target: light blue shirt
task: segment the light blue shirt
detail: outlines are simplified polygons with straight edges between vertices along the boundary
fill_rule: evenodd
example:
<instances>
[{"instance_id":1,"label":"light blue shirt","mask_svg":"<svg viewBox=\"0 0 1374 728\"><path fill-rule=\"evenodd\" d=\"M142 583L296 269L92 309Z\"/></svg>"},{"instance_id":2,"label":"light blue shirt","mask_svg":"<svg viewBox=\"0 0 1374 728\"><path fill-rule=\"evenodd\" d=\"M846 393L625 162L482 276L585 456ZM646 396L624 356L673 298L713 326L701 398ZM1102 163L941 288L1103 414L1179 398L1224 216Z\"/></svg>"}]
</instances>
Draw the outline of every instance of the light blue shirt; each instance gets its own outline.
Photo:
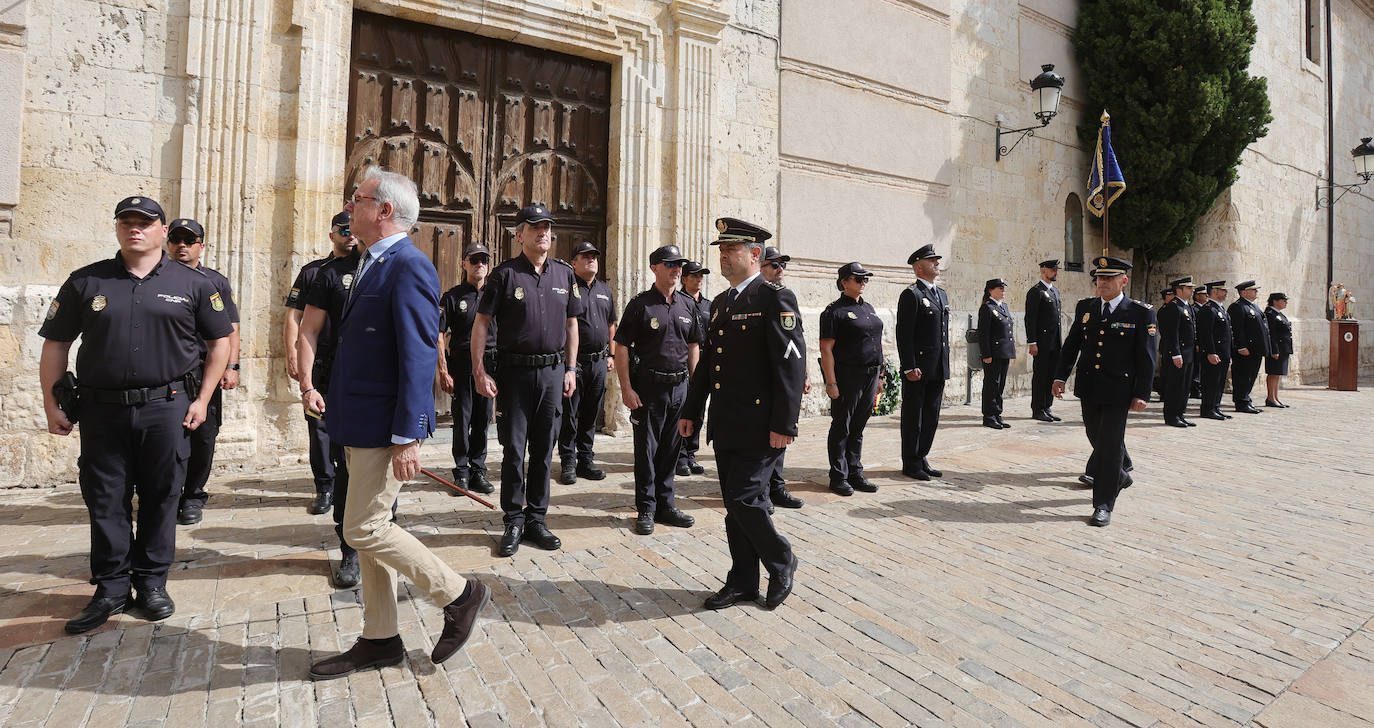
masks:
<instances>
[{"instance_id":1,"label":"light blue shirt","mask_svg":"<svg viewBox=\"0 0 1374 728\"><path fill-rule=\"evenodd\" d=\"M360 263L359 271L355 276L353 287L357 287L359 282L374 262L387 252L394 244L407 237L406 232L400 232L388 236L369 246ZM415 439L393 434L391 440L393 444L402 445L415 441Z\"/></svg>"},{"instance_id":2,"label":"light blue shirt","mask_svg":"<svg viewBox=\"0 0 1374 728\"><path fill-rule=\"evenodd\" d=\"M734 286L737 296L742 293L745 288L750 284L754 278L758 277L762 274L757 272L747 278L738 285Z\"/></svg>"}]
</instances>

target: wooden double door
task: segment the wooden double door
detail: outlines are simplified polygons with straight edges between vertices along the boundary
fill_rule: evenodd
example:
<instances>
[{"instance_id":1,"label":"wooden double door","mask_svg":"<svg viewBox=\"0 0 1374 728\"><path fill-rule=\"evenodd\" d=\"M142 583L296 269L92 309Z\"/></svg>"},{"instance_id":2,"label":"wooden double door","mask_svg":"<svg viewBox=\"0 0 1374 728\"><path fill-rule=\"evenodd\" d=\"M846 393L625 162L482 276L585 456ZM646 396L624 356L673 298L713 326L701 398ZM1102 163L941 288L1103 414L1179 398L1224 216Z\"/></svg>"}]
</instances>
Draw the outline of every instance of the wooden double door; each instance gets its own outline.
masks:
<instances>
[{"instance_id":1,"label":"wooden double door","mask_svg":"<svg viewBox=\"0 0 1374 728\"><path fill-rule=\"evenodd\" d=\"M411 237L436 265L445 291L461 278L460 263L464 249L475 240L487 244L496 262L516 254L509 229L519 208L531 204L545 204L556 218L554 255L567 259L574 245L588 239L604 252L611 69L607 64L457 31L356 11L353 25L345 197L354 193L367 166L375 164L412 178L418 187L421 211Z\"/></svg>"}]
</instances>

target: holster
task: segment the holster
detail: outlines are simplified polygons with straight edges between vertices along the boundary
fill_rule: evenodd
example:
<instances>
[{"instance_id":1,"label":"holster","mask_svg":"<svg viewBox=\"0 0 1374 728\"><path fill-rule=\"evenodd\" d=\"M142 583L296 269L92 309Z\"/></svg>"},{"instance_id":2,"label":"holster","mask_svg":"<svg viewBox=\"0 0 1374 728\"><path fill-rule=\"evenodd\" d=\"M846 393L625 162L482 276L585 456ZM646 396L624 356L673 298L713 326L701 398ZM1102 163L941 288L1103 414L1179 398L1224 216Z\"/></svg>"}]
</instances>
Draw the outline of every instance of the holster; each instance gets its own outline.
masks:
<instances>
[{"instance_id":1,"label":"holster","mask_svg":"<svg viewBox=\"0 0 1374 728\"><path fill-rule=\"evenodd\" d=\"M73 372L67 371L52 387L53 394L57 404L72 424L78 423L80 397L77 380Z\"/></svg>"}]
</instances>

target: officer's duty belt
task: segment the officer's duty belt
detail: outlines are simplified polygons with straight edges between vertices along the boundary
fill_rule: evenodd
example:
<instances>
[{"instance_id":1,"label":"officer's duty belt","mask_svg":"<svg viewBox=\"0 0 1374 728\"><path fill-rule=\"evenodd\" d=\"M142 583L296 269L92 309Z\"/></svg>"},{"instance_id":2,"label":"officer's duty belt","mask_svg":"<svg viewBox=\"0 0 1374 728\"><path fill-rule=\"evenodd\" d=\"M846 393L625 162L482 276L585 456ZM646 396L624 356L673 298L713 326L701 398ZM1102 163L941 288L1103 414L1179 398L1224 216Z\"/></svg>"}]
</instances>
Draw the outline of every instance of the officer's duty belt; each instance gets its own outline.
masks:
<instances>
[{"instance_id":1,"label":"officer's duty belt","mask_svg":"<svg viewBox=\"0 0 1374 728\"><path fill-rule=\"evenodd\" d=\"M609 347L604 347L600 350L590 354L579 354L578 361L581 364L590 364L601 360L607 357L609 353Z\"/></svg>"},{"instance_id":2,"label":"officer's duty belt","mask_svg":"<svg viewBox=\"0 0 1374 728\"><path fill-rule=\"evenodd\" d=\"M498 352L498 364L504 366L511 366L541 368L555 366L563 361L563 352L558 352L542 354L529 354L513 352Z\"/></svg>"},{"instance_id":3,"label":"officer's duty belt","mask_svg":"<svg viewBox=\"0 0 1374 728\"><path fill-rule=\"evenodd\" d=\"M677 384L686 380L689 372L685 369L674 372L664 372L652 369L645 368L638 370L635 374L636 378L643 382L665 384Z\"/></svg>"},{"instance_id":4,"label":"officer's duty belt","mask_svg":"<svg viewBox=\"0 0 1374 728\"><path fill-rule=\"evenodd\" d=\"M870 376L879 372L881 369L881 365L874 365L870 366L864 365L859 365L836 362L836 366L849 370L860 371L864 374Z\"/></svg>"},{"instance_id":5,"label":"officer's duty belt","mask_svg":"<svg viewBox=\"0 0 1374 728\"><path fill-rule=\"evenodd\" d=\"M162 399L171 400L176 393L184 388L184 381L178 381L155 387L126 389L122 390L112 389L100 389L80 385L79 390L83 398L89 398L101 403L128 405L141 405L151 401Z\"/></svg>"}]
</instances>

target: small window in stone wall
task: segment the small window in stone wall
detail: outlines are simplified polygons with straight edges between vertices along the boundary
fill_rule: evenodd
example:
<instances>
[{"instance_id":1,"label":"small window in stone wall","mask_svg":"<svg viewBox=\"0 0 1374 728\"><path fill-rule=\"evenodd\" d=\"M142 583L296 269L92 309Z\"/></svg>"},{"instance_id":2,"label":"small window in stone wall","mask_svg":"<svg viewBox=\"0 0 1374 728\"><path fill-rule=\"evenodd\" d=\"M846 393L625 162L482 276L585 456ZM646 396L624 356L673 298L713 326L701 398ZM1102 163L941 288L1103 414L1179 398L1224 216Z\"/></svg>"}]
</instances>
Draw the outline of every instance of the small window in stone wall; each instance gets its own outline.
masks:
<instances>
[{"instance_id":1,"label":"small window in stone wall","mask_svg":"<svg viewBox=\"0 0 1374 728\"><path fill-rule=\"evenodd\" d=\"M1303 0L1305 25L1304 40L1305 57L1310 61L1317 64L1322 63L1321 0Z\"/></svg>"},{"instance_id":2,"label":"small window in stone wall","mask_svg":"<svg viewBox=\"0 0 1374 728\"><path fill-rule=\"evenodd\" d=\"M1080 197L1075 193L1070 193L1066 200L1064 210L1064 256L1065 260L1064 269L1071 271L1083 272L1084 266L1083 241L1083 215Z\"/></svg>"}]
</instances>

